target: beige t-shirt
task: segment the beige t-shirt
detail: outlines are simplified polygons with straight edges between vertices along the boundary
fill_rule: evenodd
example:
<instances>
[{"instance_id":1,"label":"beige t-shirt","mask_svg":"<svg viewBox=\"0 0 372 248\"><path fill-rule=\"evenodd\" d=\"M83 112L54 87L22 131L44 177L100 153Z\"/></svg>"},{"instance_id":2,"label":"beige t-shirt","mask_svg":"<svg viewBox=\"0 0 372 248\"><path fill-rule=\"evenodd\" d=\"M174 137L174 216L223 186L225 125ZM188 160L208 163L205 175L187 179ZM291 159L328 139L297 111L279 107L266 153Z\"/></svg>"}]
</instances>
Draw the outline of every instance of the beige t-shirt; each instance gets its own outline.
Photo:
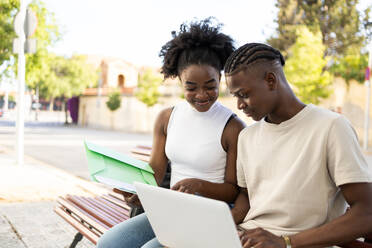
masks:
<instances>
[{"instance_id":1,"label":"beige t-shirt","mask_svg":"<svg viewBox=\"0 0 372 248\"><path fill-rule=\"evenodd\" d=\"M372 170L366 162L361 152L355 132L348 121L343 116L309 104L291 119L279 124L272 124L262 120L244 129L239 136L237 166L238 185L247 189L251 207L241 226L247 229L261 227L277 235L292 234L321 225L343 214L346 208L346 203L338 186L349 183L362 182L372 182Z\"/></svg>"}]
</instances>

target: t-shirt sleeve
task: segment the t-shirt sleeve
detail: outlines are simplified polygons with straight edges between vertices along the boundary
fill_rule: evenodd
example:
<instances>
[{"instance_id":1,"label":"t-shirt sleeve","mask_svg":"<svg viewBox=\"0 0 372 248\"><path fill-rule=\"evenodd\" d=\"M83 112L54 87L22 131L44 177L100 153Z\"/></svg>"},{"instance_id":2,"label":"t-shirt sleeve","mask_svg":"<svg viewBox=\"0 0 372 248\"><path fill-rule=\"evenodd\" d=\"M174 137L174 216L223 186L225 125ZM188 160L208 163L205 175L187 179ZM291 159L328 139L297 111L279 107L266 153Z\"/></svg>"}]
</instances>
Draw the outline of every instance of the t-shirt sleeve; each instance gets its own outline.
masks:
<instances>
[{"instance_id":1,"label":"t-shirt sleeve","mask_svg":"<svg viewBox=\"0 0 372 248\"><path fill-rule=\"evenodd\" d=\"M243 188L247 188L246 179L245 181L244 165L243 160L245 151L243 149L244 138L243 137L244 130L240 132L238 139L238 143L237 160L237 164L236 162L237 168L237 180L238 186Z\"/></svg>"},{"instance_id":2,"label":"t-shirt sleeve","mask_svg":"<svg viewBox=\"0 0 372 248\"><path fill-rule=\"evenodd\" d=\"M356 133L347 119L342 116L338 116L333 122L329 131L327 143L327 164L330 175L335 184L338 186L349 183L366 182L372 182L372 168L367 163L363 155L359 145Z\"/></svg>"}]
</instances>

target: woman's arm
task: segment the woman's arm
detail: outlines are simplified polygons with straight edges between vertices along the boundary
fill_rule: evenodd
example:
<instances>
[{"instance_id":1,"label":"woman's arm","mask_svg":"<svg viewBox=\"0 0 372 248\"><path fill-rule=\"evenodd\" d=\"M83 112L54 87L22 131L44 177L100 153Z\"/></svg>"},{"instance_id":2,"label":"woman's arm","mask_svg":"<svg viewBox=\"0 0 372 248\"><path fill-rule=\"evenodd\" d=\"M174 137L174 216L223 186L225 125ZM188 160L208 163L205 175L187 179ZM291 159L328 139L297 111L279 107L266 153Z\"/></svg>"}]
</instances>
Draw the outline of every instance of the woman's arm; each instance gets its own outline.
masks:
<instances>
[{"instance_id":1,"label":"woman's arm","mask_svg":"<svg viewBox=\"0 0 372 248\"><path fill-rule=\"evenodd\" d=\"M155 179L158 185L160 185L164 178L168 162L168 160L165 154L165 150L166 132L169 119L170 115L172 111L172 108L167 108L160 112L156 119L154 128L153 133L153 142L152 149L150 157L150 161L149 163L152 168L154 172ZM141 206L139 199L137 194L133 194L117 190L114 192L121 193L124 197L126 203L132 207Z\"/></svg>"},{"instance_id":2,"label":"woman's arm","mask_svg":"<svg viewBox=\"0 0 372 248\"><path fill-rule=\"evenodd\" d=\"M238 136L240 132L245 126L243 122L236 116L232 116L226 125L221 138L221 143L223 147L227 154L226 162L225 177L224 183L214 183L207 181L193 178L187 179L182 180L174 185L172 189L184 192L193 194L197 192L203 196L214 199L221 200L226 202L233 203L236 198L238 194L238 189L236 181L236 168L237 148L237 144ZM210 156L208 153L206 156Z\"/></svg>"},{"instance_id":3,"label":"woman's arm","mask_svg":"<svg viewBox=\"0 0 372 248\"><path fill-rule=\"evenodd\" d=\"M243 222L250 208L250 206L247 189L245 188L239 188L239 193L234 203L234 207L231 210L231 211L235 224L237 224L237 225Z\"/></svg>"},{"instance_id":4,"label":"woman's arm","mask_svg":"<svg viewBox=\"0 0 372 248\"><path fill-rule=\"evenodd\" d=\"M160 112L155 122L153 134L153 139L152 150L149 163L154 171L154 175L158 185L162 183L165 175L168 163L168 158L166 157L165 150L166 137L167 133L167 128L169 120L172 110L172 108L167 108Z\"/></svg>"}]
</instances>

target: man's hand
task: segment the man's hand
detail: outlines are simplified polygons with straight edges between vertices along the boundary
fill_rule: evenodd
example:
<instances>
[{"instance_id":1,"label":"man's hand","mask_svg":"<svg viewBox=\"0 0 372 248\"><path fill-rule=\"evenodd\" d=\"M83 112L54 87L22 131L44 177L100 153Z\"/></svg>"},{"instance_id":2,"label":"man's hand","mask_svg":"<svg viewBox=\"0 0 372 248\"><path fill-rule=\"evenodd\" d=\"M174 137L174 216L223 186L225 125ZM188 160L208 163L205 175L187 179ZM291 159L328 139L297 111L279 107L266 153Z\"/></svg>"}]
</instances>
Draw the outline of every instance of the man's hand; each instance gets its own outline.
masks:
<instances>
[{"instance_id":1,"label":"man's hand","mask_svg":"<svg viewBox=\"0 0 372 248\"><path fill-rule=\"evenodd\" d=\"M191 194L200 193L202 186L202 180L193 178L188 178L190 179L185 179L180 181L174 185L171 189L174 190L182 192Z\"/></svg>"},{"instance_id":2,"label":"man's hand","mask_svg":"<svg viewBox=\"0 0 372 248\"><path fill-rule=\"evenodd\" d=\"M126 203L131 207L141 207L141 203L139 199L137 194L134 194L130 193L114 188L114 190L113 191L117 193L122 194Z\"/></svg>"},{"instance_id":3,"label":"man's hand","mask_svg":"<svg viewBox=\"0 0 372 248\"><path fill-rule=\"evenodd\" d=\"M286 246L284 239L273 234L261 228L258 228L254 229L246 230L239 232L239 235L243 248L252 248L250 247L259 248L285 248Z\"/></svg>"}]
</instances>

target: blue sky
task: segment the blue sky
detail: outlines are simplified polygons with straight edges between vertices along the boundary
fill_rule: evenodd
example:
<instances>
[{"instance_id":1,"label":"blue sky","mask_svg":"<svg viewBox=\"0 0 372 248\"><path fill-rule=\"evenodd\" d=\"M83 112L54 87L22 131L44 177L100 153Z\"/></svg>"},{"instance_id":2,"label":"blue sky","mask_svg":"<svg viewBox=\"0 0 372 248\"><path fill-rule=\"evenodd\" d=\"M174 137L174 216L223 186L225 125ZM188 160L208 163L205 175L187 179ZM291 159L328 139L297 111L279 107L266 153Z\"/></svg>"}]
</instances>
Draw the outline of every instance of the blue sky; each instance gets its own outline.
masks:
<instances>
[{"instance_id":1,"label":"blue sky","mask_svg":"<svg viewBox=\"0 0 372 248\"><path fill-rule=\"evenodd\" d=\"M161 62L158 53L162 45L170 39L172 30L178 30L181 23L192 20L196 18L201 19L210 16L216 17L218 21L224 24L223 32L232 36L236 41L237 47L251 41L262 42L274 32L276 25L274 21L276 16L275 0L183 0L137 0L131 1L113 0L45 0L47 8L54 13L63 34L63 39L53 48L54 52L65 55L80 54L94 54L118 57L137 65L144 65L159 66ZM361 8L366 7L369 0L361 0Z\"/></svg>"}]
</instances>

